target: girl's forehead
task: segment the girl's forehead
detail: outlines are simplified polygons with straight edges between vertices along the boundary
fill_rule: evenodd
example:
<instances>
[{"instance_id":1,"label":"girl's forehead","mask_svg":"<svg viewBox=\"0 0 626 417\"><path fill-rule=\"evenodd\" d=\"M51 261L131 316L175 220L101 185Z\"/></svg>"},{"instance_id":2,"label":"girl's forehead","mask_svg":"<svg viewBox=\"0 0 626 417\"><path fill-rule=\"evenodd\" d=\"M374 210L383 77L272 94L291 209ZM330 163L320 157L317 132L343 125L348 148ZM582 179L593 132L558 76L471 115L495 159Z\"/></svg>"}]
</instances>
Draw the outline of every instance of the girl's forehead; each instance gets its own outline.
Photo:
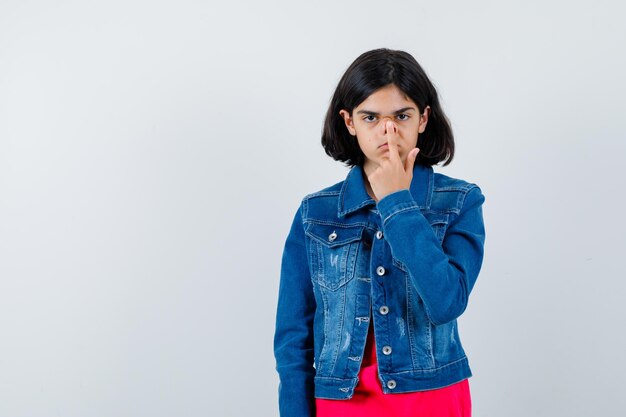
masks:
<instances>
[{"instance_id":1,"label":"girl's forehead","mask_svg":"<svg viewBox=\"0 0 626 417\"><path fill-rule=\"evenodd\" d=\"M399 105L417 107L415 103L409 98L407 94L394 85L391 87L387 86L375 91L366 98L362 103L357 106L359 108L376 106L383 107L394 107L394 110ZM369 109L373 111L377 109Z\"/></svg>"}]
</instances>

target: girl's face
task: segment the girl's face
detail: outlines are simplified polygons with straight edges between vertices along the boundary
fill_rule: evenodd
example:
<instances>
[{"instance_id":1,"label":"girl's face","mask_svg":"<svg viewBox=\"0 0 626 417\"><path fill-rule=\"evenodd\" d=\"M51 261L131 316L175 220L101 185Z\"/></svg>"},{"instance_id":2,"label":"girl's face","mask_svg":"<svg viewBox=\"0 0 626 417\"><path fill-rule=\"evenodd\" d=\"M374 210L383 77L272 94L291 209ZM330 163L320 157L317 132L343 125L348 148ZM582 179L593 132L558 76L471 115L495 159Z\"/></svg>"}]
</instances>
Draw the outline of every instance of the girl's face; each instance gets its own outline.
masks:
<instances>
[{"instance_id":1,"label":"girl's face","mask_svg":"<svg viewBox=\"0 0 626 417\"><path fill-rule=\"evenodd\" d=\"M387 146L382 147L386 142L386 121L391 120L395 125L395 130L398 136L399 155L404 163L408 154L417 145L419 133L424 133L430 111L429 105L424 110L424 114L420 116L418 106L394 84L390 84L377 90L353 110L353 118L347 110L343 109L340 112L351 135L356 137L360 148L364 154L366 159L363 167L366 174L373 172L382 160L389 157Z\"/></svg>"}]
</instances>

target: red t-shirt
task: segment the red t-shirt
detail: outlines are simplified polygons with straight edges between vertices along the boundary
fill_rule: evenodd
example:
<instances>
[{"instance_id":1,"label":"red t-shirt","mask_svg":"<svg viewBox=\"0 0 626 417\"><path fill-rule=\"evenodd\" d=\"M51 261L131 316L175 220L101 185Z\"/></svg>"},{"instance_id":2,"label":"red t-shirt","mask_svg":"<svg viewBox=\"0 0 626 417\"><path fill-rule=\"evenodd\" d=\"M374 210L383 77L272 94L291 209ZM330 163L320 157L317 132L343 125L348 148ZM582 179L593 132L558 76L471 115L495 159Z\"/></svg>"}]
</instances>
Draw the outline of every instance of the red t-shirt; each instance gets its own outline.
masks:
<instances>
[{"instance_id":1,"label":"red t-shirt","mask_svg":"<svg viewBox=\"0 0 626 417\"><path fill-rule=\"evenodd\" d=\"M316 417L406 417L415 416L444 417L471 417L471 401L468 378L452 385L432 390L392 394L384 394L380 381L377 376L376 349L372 322L370 318L370 325L363 359L359 375L359 381L355 389L353 397L348 400L315 399L316 405Z\"/></svg>"}]
</instances>

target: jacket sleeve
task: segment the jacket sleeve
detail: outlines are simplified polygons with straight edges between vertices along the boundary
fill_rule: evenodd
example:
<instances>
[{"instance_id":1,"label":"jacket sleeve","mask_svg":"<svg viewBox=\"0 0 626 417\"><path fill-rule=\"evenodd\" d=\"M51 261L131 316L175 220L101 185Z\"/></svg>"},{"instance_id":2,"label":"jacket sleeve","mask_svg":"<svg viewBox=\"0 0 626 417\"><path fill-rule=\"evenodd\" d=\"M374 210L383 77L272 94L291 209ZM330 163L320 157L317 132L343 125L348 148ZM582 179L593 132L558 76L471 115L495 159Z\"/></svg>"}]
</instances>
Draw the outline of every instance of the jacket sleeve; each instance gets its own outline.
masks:
<instances>
[{"instance_id":1,"label":"jacket sleeve","mask_svg":"<svg viewBox=\"0 0 626 417\"><path fill-rule=\"evenodd\" d=\"M315 371L314 367L313 322L315 311L315 302L307 254L302 216L302 202L295 215L285 243L282 258L274 340L274 353L280 381L278 389L279 409L281 417L311 417L315 416L314 389L314 381Z\"/></svg>"},{"instance_id":2,"label":"jacket sleeve","mask_svg":"<svg viewBox=\"0 0 626 417\"><path fill-rule=\"evenodd\" d=\"M442 244L438 239L427 220L421 212L408 189L399 190L384 197L376 204L381 215L384 235L390 246L392 255L409 274L416 290L423 301L428 316L431 322L436 325L447 323L459 317L466 309L470 293L477 279L483 261L485 234L482 207L485 198L477 184L473 185L466 193L459 214L449 224Z\"/></svg>"}]
</instances>

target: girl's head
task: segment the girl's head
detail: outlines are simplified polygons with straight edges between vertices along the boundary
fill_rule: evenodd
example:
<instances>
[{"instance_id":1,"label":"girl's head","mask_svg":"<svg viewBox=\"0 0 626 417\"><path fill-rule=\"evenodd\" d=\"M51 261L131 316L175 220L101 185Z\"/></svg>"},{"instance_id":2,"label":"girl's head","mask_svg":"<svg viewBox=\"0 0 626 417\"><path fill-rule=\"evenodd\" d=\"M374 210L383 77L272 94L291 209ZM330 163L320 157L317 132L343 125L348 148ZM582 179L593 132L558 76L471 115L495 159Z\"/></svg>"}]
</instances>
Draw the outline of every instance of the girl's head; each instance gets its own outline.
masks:
<instances>
[{"instance_id":1,"label":"girl's head","mask_svg":"<svg viewBox=\"0 0 626 417\"><path fill-rule=\"evenodd\" d=\"M411 55L403 51L380 48L363 53L350 66L340 80L329 106L323 128L322 145L329 156L350 166L376 164L387 151L378 147L385 143L385 124L389 119L394 122L399 138L399 149L402 160L406 160L409 151L417 146L420 150L414 163L431 166L445 160L444 166L450 163L454 155L454 141L451 127L440 105L436 90L420 65Z\"/></svg>"}]
</instances>

